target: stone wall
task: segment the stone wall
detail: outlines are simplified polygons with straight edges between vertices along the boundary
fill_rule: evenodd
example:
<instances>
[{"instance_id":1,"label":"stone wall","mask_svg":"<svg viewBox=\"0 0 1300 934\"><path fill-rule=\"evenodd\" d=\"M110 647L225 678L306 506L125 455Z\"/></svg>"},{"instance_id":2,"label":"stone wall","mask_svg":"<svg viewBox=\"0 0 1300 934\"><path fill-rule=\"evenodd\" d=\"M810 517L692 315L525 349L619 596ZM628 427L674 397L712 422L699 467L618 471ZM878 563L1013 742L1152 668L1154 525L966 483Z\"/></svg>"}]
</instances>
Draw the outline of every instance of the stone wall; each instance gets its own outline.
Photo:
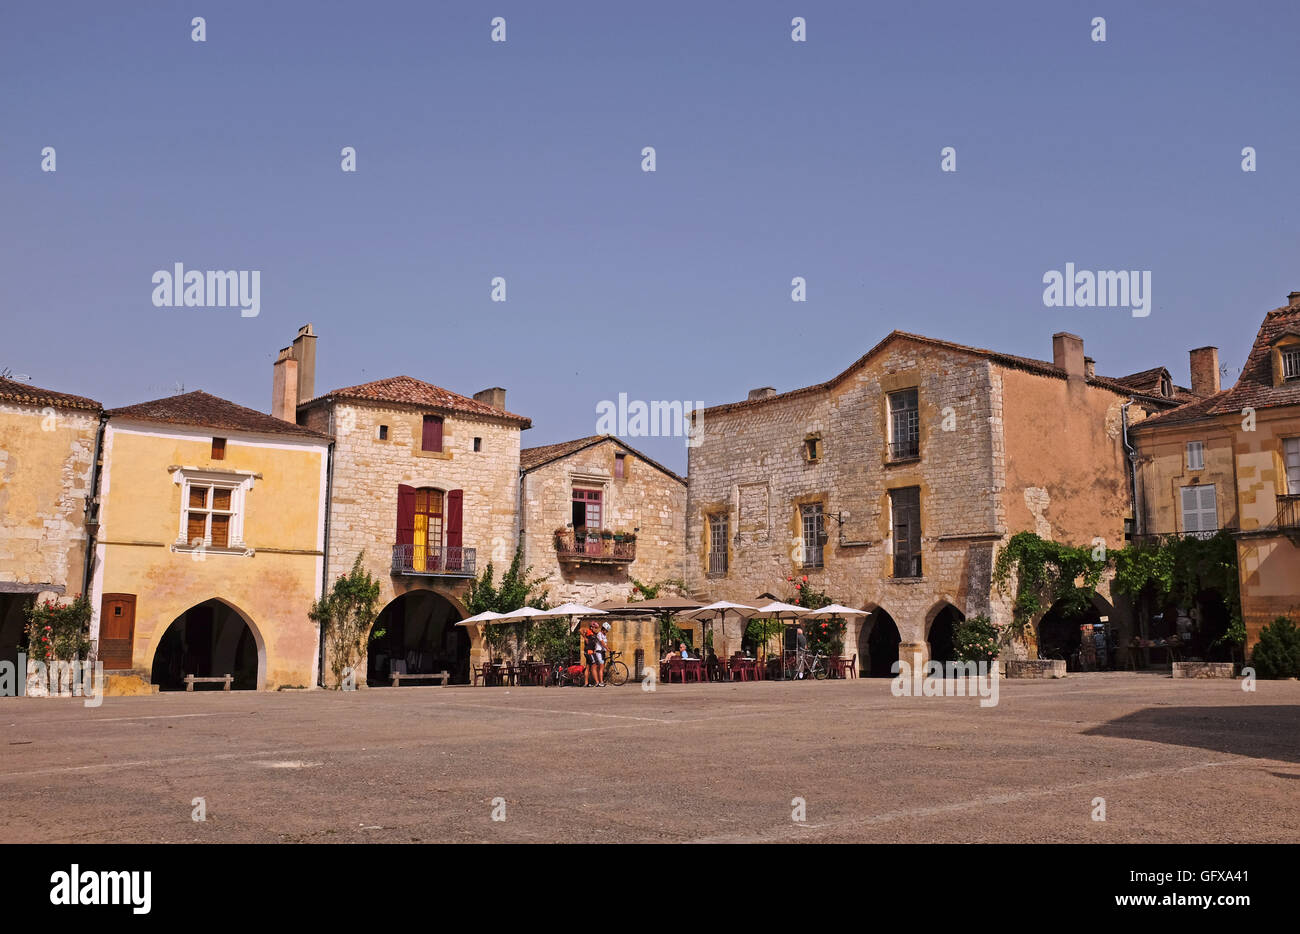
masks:
<instances>
[{"instance_id":1,"label":"stone wall","mask_svg":"<svg viewBox=\"0 0 1300 934\"><path fill-rule=\"evenodd\" d=\"M588 605L610 599L627 600L632 590L632 578L647 583L684 578L685 513L686 487L678 478L671 476L617 442L610 439L541 466L523 475L522 488L525 564L531 566L534 576L544 576L552 604L570 601ZM555 545L555 531L570 524L573 486L602 490L603 526L611 530L636 530L635 559L631 564L600 564L559 560ZM624 478L616 479L614 464L616 453L624 454Z\"/></svg>"},{"instance_id":2,"label":"stone wall","mask_svg":"<svg viewBox=\"0 0 1300 934\"><path fill-rule=\"evenodd\" d=\"M86 499L91 484L95 441L99 422L98 413L0 402L0 583L16 585L49 585L33 591L41 600L62 595L70 597L82 589L87 533L85 518Z\"/></svg>"}]
</instances>

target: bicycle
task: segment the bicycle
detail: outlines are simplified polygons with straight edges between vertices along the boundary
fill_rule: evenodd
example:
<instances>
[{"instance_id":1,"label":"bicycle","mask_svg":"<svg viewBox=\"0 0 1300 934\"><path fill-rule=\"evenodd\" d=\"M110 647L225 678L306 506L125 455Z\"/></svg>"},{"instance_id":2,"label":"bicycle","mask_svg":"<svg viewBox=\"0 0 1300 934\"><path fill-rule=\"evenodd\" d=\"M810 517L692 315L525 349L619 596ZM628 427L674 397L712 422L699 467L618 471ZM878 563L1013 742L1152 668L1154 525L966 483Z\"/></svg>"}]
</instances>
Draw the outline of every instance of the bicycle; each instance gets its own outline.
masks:
<instances>
[{"instance_id":1,"label":"bicycle","mask_svg":"<svg viewBox=\"0 0 1300 934\"><path fill-rule=\"evenodd\" d=\"M804 676L808 676L818 680L825 680L829 675L829 667L826 660L827 656L820 654L813 654L806 651L797 651L796 656L796 663L791 677L798 679Z\"/></svg>"},{"instance_id":2,"label":"bicycle","mask_svg":"<svg viewBox=\"0 0 1300 934\"><path fill-rule=\"evenodd\" d=\"M614 686L622 686L627 682L629 675L629 670L625 664L616 659L624 653L615 651L611 651L604 667L604 683Z\"/></svg>"}]
</instances>

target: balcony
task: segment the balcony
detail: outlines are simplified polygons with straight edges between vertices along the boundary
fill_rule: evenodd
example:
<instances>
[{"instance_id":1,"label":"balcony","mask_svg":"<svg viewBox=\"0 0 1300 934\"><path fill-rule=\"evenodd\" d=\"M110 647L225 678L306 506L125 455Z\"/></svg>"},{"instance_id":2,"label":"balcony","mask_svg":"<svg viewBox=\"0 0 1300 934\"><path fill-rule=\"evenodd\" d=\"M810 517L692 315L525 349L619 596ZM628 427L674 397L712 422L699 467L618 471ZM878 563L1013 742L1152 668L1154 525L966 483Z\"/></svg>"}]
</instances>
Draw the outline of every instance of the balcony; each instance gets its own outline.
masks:
<instances>
[{"instance_id":1,"label":"balcony","mask_svg":"<svg viewBox=\"0 0 1300 934\"><path fill-rule=\"evenodd\" d=\"M392 553L392 574L411 576L474 577L476 573L476 549L467 547L430 547L411 545L394 545Z\"/></svg>"},{"instance_id":2,"label":"balcony","mask_svg":"<svg viewBox=\"0 0 1300 934\"><path fill-rule=\"evenodd\" d=\"M1278 529L1289 532L1300 532L1300 494L1284 494L1277 496L1278 513L1276 522Z\"/></svg>"},{"instance_id":3,"label":"balcony","mask_svg":"<svg viewBox=\"0 0 1300 934\"><path fill-rule=\"evenodd\" d=\"M630 564L636 559L636 542L634 537L621 536L622 540L612 534L607 537L601 532L565 529L555 532L555 545L558 558L561 562L595 564Z\"/></svg>"}]
</instances>

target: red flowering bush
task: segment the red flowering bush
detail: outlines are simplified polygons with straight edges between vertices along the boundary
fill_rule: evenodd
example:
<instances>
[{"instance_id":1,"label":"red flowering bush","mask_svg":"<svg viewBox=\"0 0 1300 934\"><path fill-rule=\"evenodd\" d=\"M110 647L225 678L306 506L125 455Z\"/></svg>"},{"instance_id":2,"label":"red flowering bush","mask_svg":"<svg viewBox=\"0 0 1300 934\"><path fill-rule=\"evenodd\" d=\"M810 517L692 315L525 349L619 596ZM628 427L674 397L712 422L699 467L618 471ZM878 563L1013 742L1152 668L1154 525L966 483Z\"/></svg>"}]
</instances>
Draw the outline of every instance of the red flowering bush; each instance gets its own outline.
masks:
<instances>
[{"instance_id":1,"label":"red flowering bush","mask_svg":"<svg viewBox=\"0 0 1300 934\"><path fill-rule=\"evenodd\" d=\"M88 658L92 644L88 634L92 610L87 597L79 594L72 603L62 604L48 600L34 605L27 612L27 654L30 659L45 662Z\"/></svg>"}]
</instances>

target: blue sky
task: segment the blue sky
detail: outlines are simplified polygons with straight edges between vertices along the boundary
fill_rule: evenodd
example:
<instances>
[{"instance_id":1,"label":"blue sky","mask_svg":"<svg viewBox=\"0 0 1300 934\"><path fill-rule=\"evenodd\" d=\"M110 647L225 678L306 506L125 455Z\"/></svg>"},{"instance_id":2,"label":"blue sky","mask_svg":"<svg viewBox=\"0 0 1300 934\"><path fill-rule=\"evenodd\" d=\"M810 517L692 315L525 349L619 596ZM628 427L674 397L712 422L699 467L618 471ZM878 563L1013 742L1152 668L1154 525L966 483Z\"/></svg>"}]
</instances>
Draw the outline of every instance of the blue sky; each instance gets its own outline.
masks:
<instances>
[{"instance_id":1,"label":"blue sky","mask_svg":"<svg viewBox=\"0 0 1300 934\"><path fill-rule=\"evenodd\" d=\"M767 3L192 3L6 3L0 10L0 364L40 385L121 405L170 394L176 382L267 410L274 353L308 320L319 333L318 391L404 373L465 393L501 384L511 409L534 419L525 446L592 434L601 399L735 401L756 385L792 389L833 376L895 328L1050 360L1052 332L1078 332L1101 374L1120 375L1163 363L1185 384L1189 348L1215 343L1226 366L1239 367L1262 315L1300 285L1300 70L1295 62L1300 5L1288 2ZM1041 276L1070 262L1081 268L1151 270L1152 314L1134 319L1125 308L1045 308ZM153 307L151 275L178 262L191 269L261 270L261 310ZM628 439L679 471L687 464L682 439ZM507 18L507 42L489 41L491 17ZM790 41L791 17L807 18L808 42ZM808 302L790 302L792 277L807 278ZM1107 17L1107 42L1091 42L1091 17ZM940 172L942 147L957 148L957 172ZM340 171L342 147L356 147L358 172ZM1258 172L1241 172L1242 147L1256 147ZM490 301L492 277L506 277L508 301ZM207 42L191 42L191 17L206 18ZM44 146L56 147L57 173L39 170ZM656 147L657 172L641 172L642 147Z\"/></svg>"}]
</instances>

